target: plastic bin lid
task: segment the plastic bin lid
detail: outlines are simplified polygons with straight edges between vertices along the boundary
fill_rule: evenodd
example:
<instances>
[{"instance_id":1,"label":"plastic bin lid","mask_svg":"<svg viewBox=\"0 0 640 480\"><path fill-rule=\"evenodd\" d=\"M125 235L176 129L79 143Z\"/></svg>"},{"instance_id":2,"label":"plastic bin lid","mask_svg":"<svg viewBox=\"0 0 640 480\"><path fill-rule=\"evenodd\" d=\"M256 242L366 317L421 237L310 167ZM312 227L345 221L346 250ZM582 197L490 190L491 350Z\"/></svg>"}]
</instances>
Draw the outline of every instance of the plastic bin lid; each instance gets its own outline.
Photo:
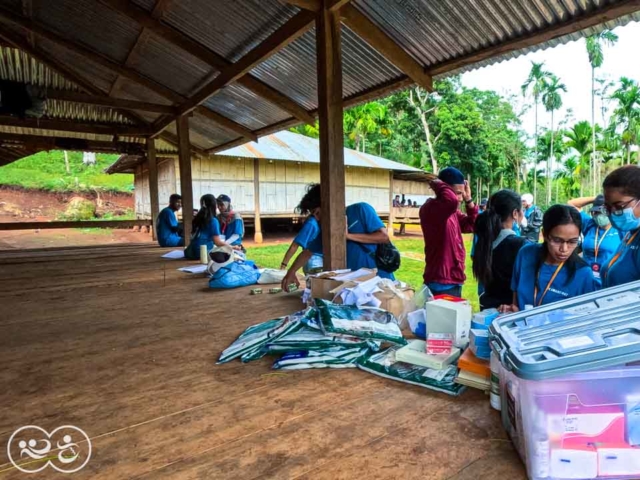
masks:
<instances>
[{"instance_id":1,"label":"plastic bin lid","mask_svg":"<svg viewBox=\"0 0 640 480\"><path fill-rule=\"evenodd\" d=\"M567 374L626 364L640 360L640 281L610 288L533 309L499 317L493 322L489 330L491 347L498 355L504 368L521 378L529 380L542 380Z\"/></svg>"}]
</instances>

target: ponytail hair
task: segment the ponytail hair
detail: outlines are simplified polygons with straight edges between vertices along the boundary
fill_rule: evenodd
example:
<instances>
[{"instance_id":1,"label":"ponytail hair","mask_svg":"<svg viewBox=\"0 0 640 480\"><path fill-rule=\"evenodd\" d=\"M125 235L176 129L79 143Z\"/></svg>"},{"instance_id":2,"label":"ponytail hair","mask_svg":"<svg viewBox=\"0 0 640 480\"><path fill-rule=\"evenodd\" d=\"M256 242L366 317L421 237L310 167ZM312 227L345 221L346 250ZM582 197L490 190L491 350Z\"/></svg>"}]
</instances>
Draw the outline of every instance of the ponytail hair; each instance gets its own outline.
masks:
<instances>
[{"instance_id":1,"label":"ponytail hair","mask_svg":"<svg viewBox=\"0 0 640 480\"><path fill-rule=\"evenodd\" d=\"M205 194L200 199L201 208L196 215L193 221L193 228L194 234L198 233L200 229L204 228L211 223L212 219L216 217L216 199L214 195L210 194Z\"/></svg>"},{"instance_id":2,"label":"ponytail hair","mask_svg":"<svg viewBox=\"0 0 640 480\"><path fill-rule=\"evenodd\" d=\"M477 217L475 228L475 232L477 241L474 252L472 269L474 277L482 284L486 285L490 283L492 279L493 244L503 228L503 223L513 216L513 211L522 209L521 197L516 193L511 190L503 189L492 195L488 202L486 211Z\"/></svg>"}]
</instances>

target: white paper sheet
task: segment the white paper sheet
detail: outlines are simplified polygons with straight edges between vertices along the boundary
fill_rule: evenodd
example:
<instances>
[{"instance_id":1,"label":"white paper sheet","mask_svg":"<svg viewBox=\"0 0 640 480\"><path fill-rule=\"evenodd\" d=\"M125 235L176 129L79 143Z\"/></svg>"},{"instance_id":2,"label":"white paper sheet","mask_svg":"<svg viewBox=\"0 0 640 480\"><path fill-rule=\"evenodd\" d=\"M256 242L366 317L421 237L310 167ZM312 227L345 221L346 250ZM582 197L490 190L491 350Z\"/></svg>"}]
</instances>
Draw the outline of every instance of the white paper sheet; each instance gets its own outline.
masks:
<instances>
[{"instance_id":1,"label":"white paper sheet","mask_svg":"<svg viewBox=\"0 0 640 480\"><path fill-rule=\"evenodd\" d=\"M239 235L237 234L235 234L233 235L227 239L224 239L225 243L226 243L229 245L233 244L235 241L239 239Z\"/></svg>"},{"instance_id":2,"label":"white paper sheet","mask_svg":"<svg viewBox=\"0 0 640 480\"><path fill-rule=\"evenodd\" d=\"M167 253L163 255L162 254L162 258L175 259L180 259L185 258L184 251L185 250L174 250L172 251Z\"/></svg>"},{"instance_id":3,"label":"white paper sheet","mask_svg":"<svg viewBox=\"0 0 640 480\"><path fill-rule=\"evenodd\" d=\"M344 282L355 280L363 276L372 274L371 270L364 269L360 269L355 271L335 276L333 279L337 281Z\"/></svg>"},{"instance_id":4,"label":"white paper sheet","mask_svg":"<svg viewBox=\"0 0 640 480\"><path fill-rule=\"evenodd\" d=\"M194 274L204 273L207 269L207 265L201 264L197 265L178 268L178 270L184 272Z\"/></svg>"}]
</instances>

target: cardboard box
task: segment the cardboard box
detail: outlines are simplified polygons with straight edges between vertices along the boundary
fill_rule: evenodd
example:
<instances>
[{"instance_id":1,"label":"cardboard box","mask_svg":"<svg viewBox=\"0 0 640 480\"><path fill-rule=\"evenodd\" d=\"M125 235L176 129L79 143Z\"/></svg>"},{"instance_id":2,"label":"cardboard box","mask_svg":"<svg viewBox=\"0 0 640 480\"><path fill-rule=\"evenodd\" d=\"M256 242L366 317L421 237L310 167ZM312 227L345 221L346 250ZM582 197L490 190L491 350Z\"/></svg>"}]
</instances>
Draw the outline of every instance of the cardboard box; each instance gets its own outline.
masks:
<instances>
[{"instance_id":1,"label":"cardboard box","mask_svg":"<svg viewBox=\"0 0 640 480\"><path fill-rule=\"evenodd\" d=\"M373 295L381 301L380 309L381 308L393 314L396 318L401 319L401 318L405 312L405 306L407 306L409 301L412 300L415 293L413 289L409 287L402 289L397 289L404 295L404 299L396 295L390 291L382 291Z\"/></svg>"},{"instance_id":2,"label":"cardboard box","mask_svg":"<svg viewBox=\"0 0 640 480\"><path fill-rule=\"evenodd\" d=\"M369 280L377 275L377 269L363 269L352 272L349 270L322 272L309 277L311 293L311 298L318 298L330 301L334 300L334 293L331 291L337 289L347 282L352 281L348 277L353 277L360 281Z\"/></svg>"}]
</instances>

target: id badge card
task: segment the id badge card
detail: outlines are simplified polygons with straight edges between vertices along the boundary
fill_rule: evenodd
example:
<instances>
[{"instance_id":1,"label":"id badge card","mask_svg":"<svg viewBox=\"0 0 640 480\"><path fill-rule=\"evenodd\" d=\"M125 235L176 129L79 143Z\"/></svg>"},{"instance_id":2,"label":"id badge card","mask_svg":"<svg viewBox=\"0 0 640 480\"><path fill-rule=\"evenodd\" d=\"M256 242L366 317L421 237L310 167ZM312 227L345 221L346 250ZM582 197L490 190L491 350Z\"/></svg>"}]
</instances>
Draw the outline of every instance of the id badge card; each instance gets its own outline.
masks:
<instances>
[{"instance_id":1,"label":"id badge card","mask_svg":"<svg viewBox=\"0 0 640 480\"><path fill-rule=\"evenodd\" d=\"M595 262L592 266L592 270L594 278L599 279L600 279L600 265L596 263Z\"/></svg>"}]
</instances>

